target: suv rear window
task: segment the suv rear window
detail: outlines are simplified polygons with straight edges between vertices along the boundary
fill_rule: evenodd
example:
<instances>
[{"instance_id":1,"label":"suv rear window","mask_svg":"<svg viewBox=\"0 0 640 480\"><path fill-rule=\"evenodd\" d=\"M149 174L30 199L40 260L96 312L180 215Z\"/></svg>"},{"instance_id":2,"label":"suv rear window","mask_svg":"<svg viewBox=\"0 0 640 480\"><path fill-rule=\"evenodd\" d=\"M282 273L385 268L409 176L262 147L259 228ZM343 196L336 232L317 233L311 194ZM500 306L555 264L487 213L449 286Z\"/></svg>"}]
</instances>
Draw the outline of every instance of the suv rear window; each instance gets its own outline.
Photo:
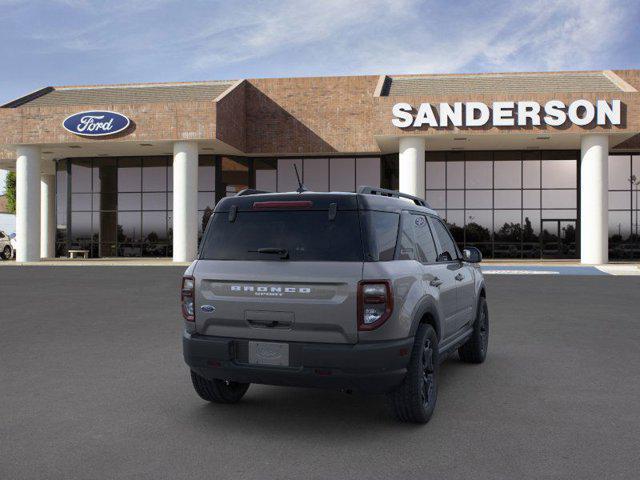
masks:
<instances>
[{"instance_id":1,"label":"suv rear window","mask_svg":"<svg viewBox=\"0 0 640 480\"><path fill-rule=\"evenodd\" d=\"M207 260L270 260L281 261L281 253L258 253L258 249L274 249L285 250L288 255L288 261L363 261L363 249L358 211L338 211L334 220L329 220L327 211L283 211L238 212L234 222L229 222L229 213L221 212L213 215L201 248L200 258Z\"/></svg>"}]
</instances>

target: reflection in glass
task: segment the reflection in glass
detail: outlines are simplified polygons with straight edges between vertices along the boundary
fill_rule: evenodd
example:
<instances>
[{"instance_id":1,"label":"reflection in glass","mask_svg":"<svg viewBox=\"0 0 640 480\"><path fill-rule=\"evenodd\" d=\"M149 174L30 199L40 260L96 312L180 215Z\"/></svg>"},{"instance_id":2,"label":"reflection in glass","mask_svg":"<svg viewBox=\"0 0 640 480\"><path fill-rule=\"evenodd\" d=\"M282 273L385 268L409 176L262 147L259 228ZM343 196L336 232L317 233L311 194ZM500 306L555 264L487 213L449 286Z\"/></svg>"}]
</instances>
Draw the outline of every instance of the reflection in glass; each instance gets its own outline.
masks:
<instances>
[{"instance_id":1,"label":"reflection in glass","mask_svg":"<svg viewBox=\"0 0 640 480\"><path fill-rule=\"evenodd\" d=\"M426 189L442 189L446 188L445 179L445 162L426 162L425 175L426 173Z\"/></svg>"},{"instance_id":2,"label":"reflection in glass","mask_svg":"<svg viewBox=\"0 0 640 480\"><path fill-rule=\"evenodd\" d=\"M330 161L329 186L330 191L342 191L351 192L355 191L355 158L332 158Z\"/></svg>"},{"instance_id":3,"label":"reflection in glass","mask_svg":"<svg viewBox=\"0 0 640 480\"><path fill-rule=\"evenodd\" d=\"M503 208L514 208L521 209L521 190L494 190L494 205L496 209Z\"/></svg>"},{"instance_id":4,"label":"reflection in glass","mask_svg":"<svg viewBox=\"0 0 640 480\"><path fill-rule=\"evenodd\" d=\"M328 191L329 177L329 160L326 158L314 158L310 159L304 159L303 165L304 169L303 174L303 182L310 190L317 191Z\"/></svg>"},{"instance_id":5,"label":"reflection in glass","mask_svg":"<svg viewBox=\"0 0 640 480\"><path fill-rule=\"evenodd\" d=\"M464 189L464 168L465 162L459 161L450 161L446 163L447 173L447 188L452 189Z\"/></svg>"},{"instance_id":6,"label":"reflection in glass","mask_svg":"<svg viewBox=\"0 0 640 480\"><path fill-rule=\"evenodd\" d=\"M215 157L211 155L199 155L198 182L198 191L215 191Z\"/></svg>"},{"instance_id":7,"label":"reflection in glass","mask_svg":"<svg viewBox=\"0 0 640 480\"><path fill-rule=\"evenodd\" d=\"M125 157L118 160L118 173L117 175L118 179L117 192L137 192L141 191L141 183L142 177L141 166L141 162L140 158L134 157Z\"/></svg>"},{"instance_id":8,"label":"reflection in glass","mask_svg":"<svg viewBox=\"0 0 640 480\"><path fill-rule=\"evenodd\" d=\"M269 159L255 158L254 161L256 189L273 192L277 192L277 160L273 159Z\"/></svg>"},{"instance_id":9,"label":"reflection in glass","mask_svg":"<svg viewBox=\"0 0 640 480\"><path fill-rule=\"evenodd\" d=\"M542 160L542 188L575 188L577 180L577 164L576 160Z\"/></svg>"},{"instance_id":10,"label":"reflection in glass","mask_svg":"<svg viewBox=\"0 0 640 480\"><path fill-rule=\"evenodd\" d=\"M149 157L143 159L142 179L143 191L147 192L152 191L165 191L167 187L167 167L166 169L167 162L166 158L160 157Z\"/></svg>"},{"instance_id":11,"label":"reflection in glass","mask_svg":"<svg viewBox=\"0 0 640 480\"><path fill-rule=\"evenodd\" d=\"M141 210L141 193L118 193L118 210Z\"/></svg>"},{"instance_id":12,"label":"reflection in glass","mask_svg":"<svg viewBox=\"0 0 640 480\"><path fill-rule=\"evenodd\" d=\"M540 208L540 200L541 190L523 190L523 208L527 209L530 208Z\"/></svg>"},{"instance_id":13,"label":"reflection in glass","mask_svg":"<svg viewBox=\"0 0 640 480\"><path fill-rule=\"evenodd\" d=\"M447 210L445 217L447 225L456 242L463 245L464 239L464 224L465 226L464 210Z\"/></svg>"},{"instance_id":14,"label":"reflection in glass","mask_svg":"<svg viewBox=\"0 0 640 480\"><path fill-rule=\"evenodd\" d=\"M577 207L577 195L576 190L542 190L542 208L558 208L562 209L575 208Z\"/></svg>"},{"instance_id":15,"label":"reflection in glass","mask_svg":"<svg viewBox=\"0 0 640 480\"><path fill-rule=\"evenodd\" d=\"M380 159L377 157L356 158L356 185L357 187L365 185L366 186L380 187L381 177Z\"/></svg>"},{"instance_id":16,"label":"reflection in glass","mask_svg":"<svg viewBox=\"0 0 640 480\"><path fill-rule=\"evenodd\" d=\"M465 194L466 196L466 208L492 208L493 197L492 199L493 191L491 190L466 190Z\"/></svg>"},{"instance_id":17,"label":"reflection in glass","mask_svg":"<svg viewBox=\"0 0 640 480\"><path fill-rule=\"evenodd\" d=\"M444 209L446 206L446 190L431 190L426 192L426 200L429 205L434 209Z\"/></svg>"},{"instance_id":18,"label":"reflection in glass","mask_svg":"<svg viewBox=\"0 0 640 480\"><path fill-rule=\"evenodd\" d=\"M92 195L88 193L74 193L71 197L71 211L92 211Z\"/></svg>"},{"instance_id":19,"label":"reflection in glass","mask_svg":"<svg viewBox=\"0 0 640 480\"><path fill-rule=\"evenodd\" d=\"M447 207L448 209L452 208L456 209L457 208L464 208L464 190L447 190Z\"/></svg>"},{"instance_id":20,"label":"reflection in glass","mask_svg":"<svg viewBox=\"0 0 640 480\"><path fill-rule=\"evenodd\" d=\"M167 210L167 193L143 193L142 202L142 209L146 211L147 210Z\"/></svg>"},{"instance_id":21,"label":"reflection in glass","mask_svg":"<svg viewBox=\"0 0 640 480\"><path fill-rule=\"evenodd\" d=\"M466 161L466 188L472 188L489 189L493 187L492 174L493 176L493 162L489 161ZM500 166L500 164L496 164L496 168Z\"/></svg>"},{"instance_id":22,"label":"reflection in glass","mask_svg":"<svg viewBox=\"0 0 640 480\"><path fill-rule=\"evenodd\" d=\"M72 182L72 192L76 193L85 192L91 192L92 179L91 163L91 159L76 158L71 160L72 164L71 168Z\"/></svg>"},{"instance_id":23,"label":"reflection in glass","mask_svg":"<svg viewBox=\"0 0 640 480\"><path fill-rule=\"evenodd\" d=\"M540 160L524 160L523 163L523 188L540 188Z\"/></svg>"},{"instance_id":24,"label":"reflection in glass","mask_svg":"<svg viewBox=\"0 0 640 480\"><path fill-rule=\"evenodd\" d=\"M494 174L494 184L495 188L521 188L521 161L500 161L495 163Z\"/></svg>"},{"instance_id":25,"label":"reflection in glass","mask_svg":"<svg viewBox=\"0 0 640 480\"><path fill-rule=\"evenodd\" d=\"M608 157L608 167L609 189L612 190L625 189L625 190L630 188L630 184L629 180L631 173L631 156L627 155L613 155Z\"/></svg>"}]
</instances>

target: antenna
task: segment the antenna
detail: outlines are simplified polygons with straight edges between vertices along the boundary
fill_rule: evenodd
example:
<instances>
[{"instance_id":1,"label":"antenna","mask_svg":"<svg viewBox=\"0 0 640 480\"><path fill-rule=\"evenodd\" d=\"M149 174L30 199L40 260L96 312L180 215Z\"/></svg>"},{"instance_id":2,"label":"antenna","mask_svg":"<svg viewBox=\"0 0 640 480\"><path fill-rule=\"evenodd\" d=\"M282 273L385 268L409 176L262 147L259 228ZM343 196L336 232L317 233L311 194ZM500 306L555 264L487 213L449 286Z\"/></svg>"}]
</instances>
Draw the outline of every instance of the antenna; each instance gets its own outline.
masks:
<instances>
[{"instance_id":1,"label":"antenna","mask_svg":"<svg viewBox=\"0 0 640 480\"><path fill-rule=\"evenodd\" d=\"M293 165L296 175L299 186L297 190L295 190L299 193L302 193L306 191L309 191L307 187L302 183L297 167L298 166L294 163Z\"/></svg>"}]
</instances>

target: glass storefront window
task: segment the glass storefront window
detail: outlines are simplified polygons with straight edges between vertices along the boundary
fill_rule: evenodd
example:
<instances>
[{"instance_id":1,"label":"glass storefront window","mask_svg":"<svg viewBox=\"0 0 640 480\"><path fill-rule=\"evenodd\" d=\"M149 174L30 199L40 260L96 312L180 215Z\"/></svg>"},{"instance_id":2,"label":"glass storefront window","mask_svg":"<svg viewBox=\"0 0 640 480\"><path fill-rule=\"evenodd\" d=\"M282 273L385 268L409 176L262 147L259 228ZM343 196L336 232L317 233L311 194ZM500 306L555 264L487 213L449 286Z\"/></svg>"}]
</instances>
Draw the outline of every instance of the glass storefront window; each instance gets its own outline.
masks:
<instances>
[{"instance_id":1,"label":"glass storefront window","mask_svg":"<svg viewBox=\"0 0 640 480\"><path fill-rule=\"evenodd\" d=\"M507 160L498 162L494 171L494 184L495 188L521 188L521 161L513 161Z\"/></svg>"},{"instance_id":2,"label":"glass storefront window","mask_svg":"<svg viewBox=\"0 0 640 480\"><path fill-rule=\"evenodd\" d=\"M329 179L329 160L326 158L314 158L312 159L304 159L303 166L303 171L301 175L303 174L303 181L307 188L314 191L328 191Z\"/></svg>"},{"instance_id":3,"label":"glass storefront window","mask_svg":"<svg viewBox=\"0 0 640 480\"><path fill-rule=\"evenodd\" d=\"M640 256L640 219L639 215L640 193L640 155L610 155L609 160L609 253L611 259L620 260L637 260Z\"/></svg>"},{"instance_id":4,"label":"glass storefront window","mask_svg":"<svg viewBox=\"0 0 640 480\"><path fill-rule=\"evenodd\" d=\"M493 186L493 162L489 161L468 161L466 164L465 181L467 189L491 189Z\"/></svg>"},{"instance_id":5,"label":"glass storefront window","mask_svg":"<svg viewBox=\"0 0 640 480\"><path fill-rule=\"evenodd\" d=\"M577 184L577 160L542 160L542 188L576 188Z\"/></svg>"},{"instance_id":6,"label":"glass storefront window","mask_svg":"<svg viewBox=\"0 0 640 480\"><path fill-rule=\"evenodd\" d=\"M545 250L542 239L539 234L542 220L551 219L558 229L559 221L569 224L563 228L571 233L577 227L577 171L579 151L496 151L470 152L426 152L426 200L439 211L444 211L449 224L459 244L476 246L489 258L540 258ZM571 248L567 247L559 254L576 255L574 241Z\"/></svg>"},{"instance_id":7,"label":"glass storefront window","mask_svg":"<svg viewBox=\"0 0 640 480\"><path fill-rule=\"evenodd\" d=\"M92 178L91 159L73 159L71 167L72 188L72 192L76 193L87 192L91 192L92 186Z\"/></svg>"},{"instance_id":8,"label":"glass storefront window","mask_svg":"<svg viewBox=\"0 0 640 480\"><path fill-rule=\"evenodd\" d=\"M273 159L268 159L256 158L254 159L255 177L255 185L256 189L272 192L276 192L278 190L277 185L277 160Z\"/></svg>"},{"instance_id":9,"label":"glass storefront window","mask_svg":"<svg viewBox=\"0 0 640 480\"><path fill-rule=\"evenodd\" d=\"M331 191L355 191L355 158L337 158L330 158L329 189Z\"/></svg>"},{"instance_id":10,"label":"glass storefront window","mask_svg":"<svg viewBox=\"0 0 640 480\"><path fill-rule=\"evenodd\" d=\"M381 172L380 163L380 159L377 157L364 157L356 159L356 183L355 187L366 186L379 187L381 178L380 177Z\"/></svg>"},{"instance_id":11,"label":"glass storefront window","mask_svg":"<svg viewBox=\"0 0 640 480\"><path fill-rule=\"evenodd\" d=\"M445 177L446 165L444 161L436 161L430 162L430 161L426 163L425 173L426 177L426 189L445 189L446 187Z\"/></svg>"}]
</instances>

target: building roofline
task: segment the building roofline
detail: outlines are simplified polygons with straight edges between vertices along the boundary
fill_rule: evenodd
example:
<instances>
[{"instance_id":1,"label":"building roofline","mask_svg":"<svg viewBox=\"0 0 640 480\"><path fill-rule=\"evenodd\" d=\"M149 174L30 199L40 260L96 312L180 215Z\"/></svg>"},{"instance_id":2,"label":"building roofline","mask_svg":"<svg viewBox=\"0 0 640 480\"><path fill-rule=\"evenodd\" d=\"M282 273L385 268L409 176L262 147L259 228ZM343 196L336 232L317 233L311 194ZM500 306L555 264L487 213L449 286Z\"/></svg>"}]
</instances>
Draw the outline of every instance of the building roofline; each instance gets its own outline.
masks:
<instances>
[{"instance_id":1,"label":"building roofline","mask_svg":"<svg viewBox=\"0 0 640 480\"><path fill-rule=\"evenodd\" d=\"M50 86L47 86L20 97L4 104L0 106L0 108L15 108L22 105L27 103L37 98L47 94L54 90L54 87Z\"/></svg>"}]
</instances>

